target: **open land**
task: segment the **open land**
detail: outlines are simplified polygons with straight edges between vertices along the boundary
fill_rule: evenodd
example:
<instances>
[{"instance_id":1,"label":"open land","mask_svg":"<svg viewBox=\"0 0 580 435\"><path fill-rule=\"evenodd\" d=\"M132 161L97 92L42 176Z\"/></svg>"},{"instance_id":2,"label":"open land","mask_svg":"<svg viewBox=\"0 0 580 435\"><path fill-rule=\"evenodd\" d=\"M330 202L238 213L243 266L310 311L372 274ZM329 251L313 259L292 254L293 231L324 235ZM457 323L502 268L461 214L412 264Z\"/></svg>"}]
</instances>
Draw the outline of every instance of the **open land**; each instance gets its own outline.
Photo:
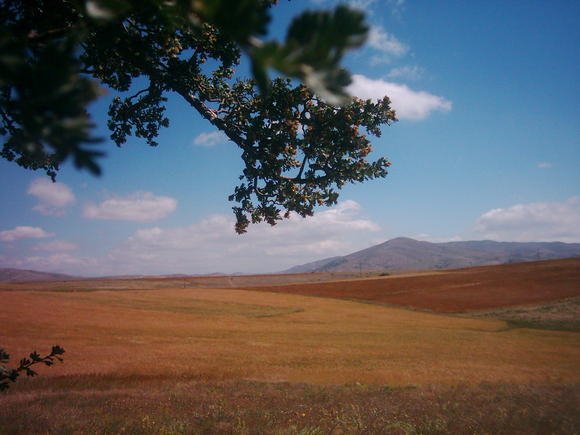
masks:
<instances>
[{"instance_id":1,"label":"open land","mask_svg":"<svg viewBox=\"0 0 580 435\"><path fill-rule=\"evenodd\" d=\"M58 343L66 348L65 363L40 371L40 377L18 381L0 400L0 433L146 432L151 433L229 432L244 433L577 433L579 429L580 342L577 325L580 290L580 260L576 259L358 279L351 276L296 275L71 281L43 283L7 284L0 285L0 344L16 358Z\"/></svg>"},{"instance_id":2,"label":"open land","mask_svg":"<svg viewBox=\"0 0 580 435\"><path fill-rule=\"evenodd\" d=\"M508 306L543 303L570 297L578 296L580 284L580 259L568 259L564 260L517 263L500 266L486 266L446 271L415 274L407 274L389 277L373 277L363 280L351 280L339 283L333 282L309 283L305 285L294 285L262 286L261 289L267 291L366 301L447 313L497 308Z\"/></svg>"}]
</instances>

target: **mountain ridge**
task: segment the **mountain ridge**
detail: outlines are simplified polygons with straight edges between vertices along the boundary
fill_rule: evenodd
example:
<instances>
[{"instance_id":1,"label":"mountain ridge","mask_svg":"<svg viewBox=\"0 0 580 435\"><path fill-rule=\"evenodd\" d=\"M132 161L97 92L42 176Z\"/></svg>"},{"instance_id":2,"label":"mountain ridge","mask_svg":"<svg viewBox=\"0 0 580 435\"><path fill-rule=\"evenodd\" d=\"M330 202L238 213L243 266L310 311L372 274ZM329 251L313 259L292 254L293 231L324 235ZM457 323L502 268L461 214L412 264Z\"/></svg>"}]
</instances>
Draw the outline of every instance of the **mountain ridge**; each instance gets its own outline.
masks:
<instances>
[{"instance_id":1,"label":"mountain ridge","mask_svg":"<svg viewBox=\"0 0 580 435\"><path fill-rule=\"evenodd\" d=\"M22 282L45 281L61 281L82 279L82 278L75 276L65 274L39 271L26 269L6 268L0 268L0 282Z\"/></svg>"},{"instance_id":2,"label":"mountain ridge","mask_svg":"<svg viewBox=\"0 0 580 435\"><path fill-rule=\"evenodd\" d=\"M453 269L467 267L555 259L580 257L580 243L546 242L499 242L488 240L459 241L436 243L416 240L406 237L398 237L344 256L335 256L295 266L283 271L283 273L330 272L379 271L391 271Z\"/></svg>"}]
</instances>

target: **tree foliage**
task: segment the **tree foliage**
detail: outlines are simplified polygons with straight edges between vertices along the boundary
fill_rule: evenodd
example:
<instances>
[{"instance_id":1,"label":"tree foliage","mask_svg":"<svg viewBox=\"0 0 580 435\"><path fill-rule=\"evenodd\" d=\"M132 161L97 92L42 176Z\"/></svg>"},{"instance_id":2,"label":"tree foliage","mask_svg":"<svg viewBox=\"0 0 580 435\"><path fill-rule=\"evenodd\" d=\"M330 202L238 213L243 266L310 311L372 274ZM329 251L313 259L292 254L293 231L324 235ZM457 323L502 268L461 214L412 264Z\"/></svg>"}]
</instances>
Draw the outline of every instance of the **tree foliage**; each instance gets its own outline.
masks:
<instances>
[{"instance_id":1,"label":"tree foliage","mask_svg":"<svg viewBox=\"0 0 580 435\"><path fill-rule=\"evenodd\" d=\"M56 345L52 347L51 352L45 356L42 356L35 351L29 354L29 358L22 358L17 366L11 369L5 366L9 362L10 356L4 349L0 348L0 392L5 391L9 388L10 383L16 382L21 373L25 373L26 375L31 377L36 376L37 372L32 369L32 366L40 364L47 366L53 366L56 360L63 362L62 356L66 351L61 347Z\"/></svg>"},{"instance_id":2,"label":"tree foliage","mask_svg":"<svg viewBox=\"0 0 580 435\"><path fill-rule=\"evenodd\" d=\"M87 108L105 89L115 95L108 109L108 124L112 140L120 147L132 135L155 147L159 130L170 125L164 109L169 94L176 94L240 148L245 166L230 200L235 202L236 230L243 233L251 222L267 221L272 224L293 211L303 216L312 215L315 206L336 204L339 189L346 183L386 176L389 163L384 157L374 161L366 160L372 145L367 136L381 136L381 126L396 121L388 98L373 102L349 98L345 90L351 75L340 66L344 53L364 43L368 30L362 13L342 6L330 11L306 11L293 19L284 41L265 40L273 0L172 0L6 0L0 3L0 133L3 143L0 156L23 167L43 170L54 179L62 162L70 157L77 167L99 175L98 157L102 155ZM234 76L244 54L251 63L253 79ZM283 77L269 80L272 69Z\"/></svg>"}]
</instances>

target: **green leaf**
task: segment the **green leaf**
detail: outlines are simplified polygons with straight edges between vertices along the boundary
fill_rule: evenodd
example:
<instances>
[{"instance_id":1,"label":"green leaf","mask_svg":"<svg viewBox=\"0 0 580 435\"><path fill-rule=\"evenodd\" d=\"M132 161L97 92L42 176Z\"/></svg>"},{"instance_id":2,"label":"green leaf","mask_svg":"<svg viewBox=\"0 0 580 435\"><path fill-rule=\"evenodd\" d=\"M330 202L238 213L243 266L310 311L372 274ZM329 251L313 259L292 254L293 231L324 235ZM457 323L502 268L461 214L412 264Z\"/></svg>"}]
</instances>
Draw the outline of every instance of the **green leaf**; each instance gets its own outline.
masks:
<instances>
[{"instance_id":1,"label":"green leaf","mask_svg":"<svg viewBox=\"0 0 580 435\"><path fill-rule=\"evenodd\" d=\"M273 68L286 75L301 80L318 95L328 103L334 105L343 105L349 102L350 98L345 89L351 83L350 74L339 65L346 52L363 44L367 36L368 28L364 22L364 15L359 11L350 9L344 6L339 6L333 11L305 12L294 19L288 31L285 42L282 46L274 41L254 47L250 52L252 59L252 68L260 91L265 90L265 72L269 68Z\"/></svg>"},{"instance_id":2,"label":"green leaf","mask_svg":"<svg viewBox=\"0 0 580 435\"><path fill-rule=\"evenodd\" d=\"M199 16L204 21L217 27L222 34L233 40L243 44L247 44L253 35L265 35L270 18L268 11L271 2L260 0L193 0L191 3L193 13Z\"/></svg>"}]
</instances>

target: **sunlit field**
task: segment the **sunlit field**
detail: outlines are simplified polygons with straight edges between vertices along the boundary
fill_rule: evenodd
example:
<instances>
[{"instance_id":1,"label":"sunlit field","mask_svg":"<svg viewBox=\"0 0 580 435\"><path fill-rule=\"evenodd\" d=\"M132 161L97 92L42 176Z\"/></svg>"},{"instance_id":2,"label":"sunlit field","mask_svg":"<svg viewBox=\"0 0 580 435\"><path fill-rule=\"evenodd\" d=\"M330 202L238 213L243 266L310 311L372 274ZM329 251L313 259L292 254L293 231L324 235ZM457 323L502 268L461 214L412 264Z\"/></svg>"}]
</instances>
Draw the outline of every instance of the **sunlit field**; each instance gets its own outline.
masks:
<instances>
[{"instance_id":1,"label":"sunlit field","mask_svg":"<svg viewBox=\"0 0 580 435\"><path fill-rule=\"evenodd\" d=\"M578 429L578 394L580 350L578 331L521 327L489 315L473 318L455 314L430 313L356 301L229 288L162 288L145 290L42 291L37 283L34 291L0 291L0 343L17 359L34 349L43 351L58 343L66 349L65 362L50 369L41 369L39 378L19 381L0 400L0 432L31 432L120 431L177 433L202 431L334 433L390 430L402 433L462 431L488 432L549 431L572 433ZM332 284L338 293L346 281Z\"/></svg>"}]
</instances>

